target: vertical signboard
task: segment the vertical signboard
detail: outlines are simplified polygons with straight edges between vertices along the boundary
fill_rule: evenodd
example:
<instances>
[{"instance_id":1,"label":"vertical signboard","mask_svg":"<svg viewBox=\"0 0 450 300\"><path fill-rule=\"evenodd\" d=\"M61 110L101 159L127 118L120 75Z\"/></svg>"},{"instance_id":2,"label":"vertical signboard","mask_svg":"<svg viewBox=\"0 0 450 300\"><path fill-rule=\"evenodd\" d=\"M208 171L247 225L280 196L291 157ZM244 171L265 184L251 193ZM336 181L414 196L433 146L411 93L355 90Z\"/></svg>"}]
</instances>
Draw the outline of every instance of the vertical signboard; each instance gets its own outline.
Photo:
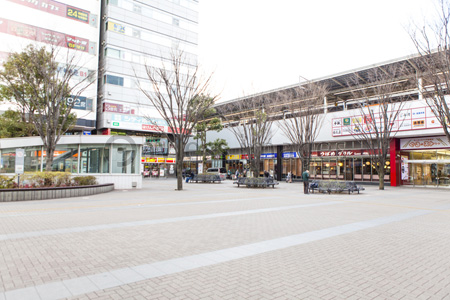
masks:
<instances>
[{"instance_id":1,"label":"vertical signboard","mask_svg":"<svg viewBox=\"0 0 450 300\"><path fill-rule=\"evenodd\" d=\"M15 166L15 173L18 174L23 174L24 172L24 159L25 153L24 149L20 148L18 148L16 149Z\"/></svg>"}]
</instances>

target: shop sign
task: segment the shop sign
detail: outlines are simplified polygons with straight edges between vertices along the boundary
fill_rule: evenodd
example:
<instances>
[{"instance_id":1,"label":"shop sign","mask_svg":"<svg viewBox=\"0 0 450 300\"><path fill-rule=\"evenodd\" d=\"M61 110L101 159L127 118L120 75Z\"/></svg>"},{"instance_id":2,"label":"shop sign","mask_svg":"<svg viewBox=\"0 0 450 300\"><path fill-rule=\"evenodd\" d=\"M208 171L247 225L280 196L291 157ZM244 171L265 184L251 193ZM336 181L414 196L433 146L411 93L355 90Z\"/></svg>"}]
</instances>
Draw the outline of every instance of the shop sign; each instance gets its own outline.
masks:
<instances>
[{"instance_id":1,"label":"shop sign","mask_svg":"<svg viewBox=\"0 0 450 300\"><path fill-rule=\"evenodd\" d=\"M185 157L184 156L183 161L190 161L191 159L191 157Z\"/></svg>"},{"instance_id":2,"label":"shop sign","mask_svg":"<svg viewBox=\"0 0 450 300\"><path fill-rule=\"evenodd\" d=\"M226 160L239 160L241 159L241 155L227 155L226 158Z\"/></svg>"},{"instance_id":3,"label":"shop sign","mask_svg":"<svg viewBox=\"0 0 450 300\"><path fill-rule=\"evenodd\" d=\"M282 158L297 158L299 157L297 152L285 152L282 154Z\"/></svg>"},{"instance_id":4,"label":"shop sign","mask_svg":"<svg viewBox=\"0 0 450 300\"><path fill-rule=\"evenodd\" d=\"M146 162L146 158L145 157L141 157L141 163L145 163Z\"/></svg>"},{"instance_id":5,"label":"shop sign","mask_svg":"<svg viewBox=\"0 0 450 300\"><path fill-rule=\"evenodd\" d=\"M166 158L166 163L172 163L172 164L176 163L176 158Z\"/></svg>"},{"instance_id":6,"label":"shop sign","mask_svg":"<svg viewBox=\"0 0 450 300\"><path fill-rule=\"evenodd\" d=\"M351 123L350 118L343 118L343 124L344 126L348 126L352 124ZM339 126L339 124L336 125Z\"/></svg>"},{"instance_id":7,"label":"shop sign","mask_svg":"<svg viewBox=\"0 0 450 300\"><path fill-rule=\"evenodd\" d=\"M157 162L157 158L155 158L147 157L147 163L156 163Z\"/></svg>"},{"instance_id":8,"label":"shop sign","mask_svg":"<svg viewBox=\"0 0 450 300\"><path fill-rule=\"evenodd\" d=\"M108 112L118 113L125 114L129 114L134 115L135 113L135 109L130 108L132 107L121 105L123 104L118 104L114 103L104 102L103 105L103 111Z\"/></svg>"},{"instance_id":9,"label":"shop sign","mask_svg":"<svg viewBox=\"0 0 450 300\"><path fill-rule=\"evenodd\" d=\"M120 24L119 24L109 21L108 24L108 30L123 34L125 34L125 27Z\"/></svg>"},{"instance_id":10,"label":"shop sign","mask_svg":"<svg viewBox=\"0 0 450 300\"><path fill-rule=\"evenodd\" d=\"M345 150L343 151L323 151L313 152L312 151L311 156L316 157L321 156L319 157L338 156L353 156L368 155L371 153L367 150Z\"/></svg>"},{"instance_id":11,"label":"shop sign","mask_svg":"<svg viewBox=\"0 0 450 300\"><path fill-rule=\"evenodd\" d=\"M164 163L165 162L165 158L164 157L160 158L162 157L158 157L157 160L158 163Z\"/></svg>"},{"instance_id":12,"label":"shop sign","mask_svg":"<svg viewBox=\"0 0 450 300\"><path fill-rule=\"evenodd\" d=\"M441 136L439 137L419 138L415 138L401 139L400 142L400 149L404 150L425 149L431 149L450 148L450 144L445 136Z\"/></svg>"},{"instance_id":13,"label":"shop sign","mask_svg":"<svg viewBox=\"0 0 450 300\"><path fill-rule=\"evenodd\" d=\"M372 133L377 129L383 131L383 115L380 113L374 113L373 115L351 116L340 118L336 118L332 120L331 132L333 137L353 135L355 134ZM399 111L396 120L389 120L393 126L391 132L417 130L440 128L442 127L429 107L418 107L414 108L403 109Z\"/></svg>"},{"instance_id":14,"label":"shop sign","mask_svg":"<svg viewBox=\"0 0 450 300\"><path fill-rule=\"evenodd\" d=\"M75 20L80 21L84 23L89 23L89 12L79 9L72 7L67 7L67 17Z\"/></svg>"},{"instance_id":15,"label":"shop sign","mask_svg":"<svg viewBox=\"0 0 450 300\"><path fill-rule=\"evenodd\" d=\"M277 158L277 153L263 153L265 154L261 154L261 159L273 159Z\"/></svg>"}]
</instances>

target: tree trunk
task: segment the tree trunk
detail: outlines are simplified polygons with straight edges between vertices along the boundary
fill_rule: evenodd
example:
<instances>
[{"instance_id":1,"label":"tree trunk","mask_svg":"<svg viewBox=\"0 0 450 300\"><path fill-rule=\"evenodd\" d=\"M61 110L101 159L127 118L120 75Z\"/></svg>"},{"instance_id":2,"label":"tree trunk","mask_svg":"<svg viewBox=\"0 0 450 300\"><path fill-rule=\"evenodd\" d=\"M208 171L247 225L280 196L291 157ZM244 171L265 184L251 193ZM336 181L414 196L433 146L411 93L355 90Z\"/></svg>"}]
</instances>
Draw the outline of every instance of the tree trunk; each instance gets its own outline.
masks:
<instances>
[{"instance_id":1,"label":"tree trunk","mask_svg":"<svg viewBox=\"0 0 450 300\"><path fill-rule=\"evenodd\" d=\"M379 181L379 190L384 190L384 174L385 176L384 163L382 167L381 165L378 169Z\"/></svg>"},{"instance_id":2,"label":"tree trunk","mask_svg":"<svg viewBox=\"0 0 450 300\"><path fill-rule=\"evenodd\" d=\"M178 139L176 139L176 145L177 149L176 154L176 158L177 178L177 190L183 190L183 179L182 175L183 157L183 149L181 141Z\"/></svg>"},{"instance_id":3,"label":"tree trunk","mask_svg":"<svg viewBox=\"0 0 450 300\"><path fill-rule=\"evenodd\" d=\"M54 156L54 151L55 151L54 147L50 147L52 146L46 148L46 165L45 170L46 172L50 172L52 171L52 167Z\"/></svg>"}]
</instances>

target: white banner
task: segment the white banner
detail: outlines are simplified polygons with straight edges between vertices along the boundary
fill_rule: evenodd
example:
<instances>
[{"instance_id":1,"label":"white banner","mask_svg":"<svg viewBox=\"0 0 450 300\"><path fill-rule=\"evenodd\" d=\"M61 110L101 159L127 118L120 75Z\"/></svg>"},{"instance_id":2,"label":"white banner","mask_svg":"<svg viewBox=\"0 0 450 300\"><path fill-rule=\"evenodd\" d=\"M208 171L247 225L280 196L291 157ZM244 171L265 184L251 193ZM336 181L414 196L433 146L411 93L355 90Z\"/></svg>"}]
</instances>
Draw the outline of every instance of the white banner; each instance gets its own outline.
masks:
<instances>
[{"instance_id":1,"label":"white banner","mask_svg":"<svg viewBox=\"0 0 450 300\"><path fill-rule=\"evenodd\" d=\"M427 149L431 149L450 148L450 144L446 136L439 136L439 137L417 138L411 138L401 139L400 142L400 149L403 150Z\"/></svg>"}]
</instances>

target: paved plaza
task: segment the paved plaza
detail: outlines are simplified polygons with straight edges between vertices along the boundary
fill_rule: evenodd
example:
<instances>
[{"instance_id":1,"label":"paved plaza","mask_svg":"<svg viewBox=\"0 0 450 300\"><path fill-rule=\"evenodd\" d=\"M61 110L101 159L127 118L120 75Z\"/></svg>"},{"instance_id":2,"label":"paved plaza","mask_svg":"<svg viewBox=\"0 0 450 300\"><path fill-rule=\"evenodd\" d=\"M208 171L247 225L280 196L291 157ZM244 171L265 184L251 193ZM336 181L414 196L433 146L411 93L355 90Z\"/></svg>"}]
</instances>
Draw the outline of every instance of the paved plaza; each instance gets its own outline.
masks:
<instances>
[{"instance_id":1,"label":"paved plaza","mask_svg":"<svg viewBox=\"0 0 450 300\"><path fill-rule=\"evenodd\" d=\"M0 203L0 300L23 299L278 299L450 299L450 190L427 188L390 188L380 192L376 186L369 186L360 194L302 194L302 183L281 183L276 188L260 189L238 188L229 180L219 184L184 184L185 191L175 191L176 181L172 179L151 180L145 179L142 190L121 190L89 197L9 203Z\"/></svg>"}]
</instances>

